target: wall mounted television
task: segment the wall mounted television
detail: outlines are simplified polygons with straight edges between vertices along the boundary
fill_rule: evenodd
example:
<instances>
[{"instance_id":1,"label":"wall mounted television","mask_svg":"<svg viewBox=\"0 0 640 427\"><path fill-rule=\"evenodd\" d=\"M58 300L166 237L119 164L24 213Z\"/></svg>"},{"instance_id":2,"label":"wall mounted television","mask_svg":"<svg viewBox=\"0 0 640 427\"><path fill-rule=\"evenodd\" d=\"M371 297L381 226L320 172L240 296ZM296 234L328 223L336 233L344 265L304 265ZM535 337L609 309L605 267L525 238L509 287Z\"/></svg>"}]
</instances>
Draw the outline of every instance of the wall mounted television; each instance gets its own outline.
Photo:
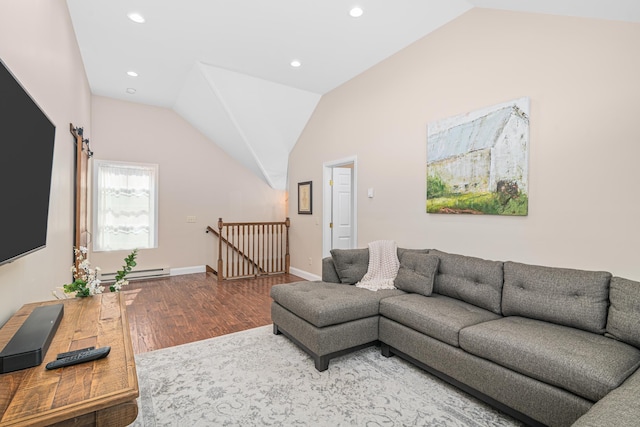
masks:
<instances>
[{"instance_id":1,"label":"wall mounted television","mask_svg":"<svg viewBox=\"0 0 640 427\"><path fill-rule=\"evenodd\" d=\"M14 76L0 58L0 265L4 264L45 247L46 245L55 134L55 126Z\"/></svg>"}]
</instances>

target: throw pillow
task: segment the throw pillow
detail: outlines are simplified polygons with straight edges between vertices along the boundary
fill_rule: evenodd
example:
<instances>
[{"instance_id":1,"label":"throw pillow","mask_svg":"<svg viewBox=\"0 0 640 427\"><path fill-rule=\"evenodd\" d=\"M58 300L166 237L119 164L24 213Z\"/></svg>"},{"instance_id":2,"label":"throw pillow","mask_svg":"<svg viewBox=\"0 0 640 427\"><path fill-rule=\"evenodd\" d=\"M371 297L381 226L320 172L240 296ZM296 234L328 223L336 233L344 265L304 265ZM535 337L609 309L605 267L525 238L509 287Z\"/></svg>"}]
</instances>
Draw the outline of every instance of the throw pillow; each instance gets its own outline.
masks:
<instances>
[{"instance_id":1,"label":"throw pillow","mask_svg":"<svg viewBox=\"0 0 640 427\"><path fill-rule=\"evenodd\" d=\"M405 252L400 260L400 267L394 283L395 287L404 291L412 293L417 293L426 296L430 296L433 290L434 281L437 273L440 259L436 256L423 253L409 252Z\"/></svg>"},{"instance_id":2,"label":"throw pillow","mask_svg":"<svg viewBox=\"0 0 640 427\"><path fill-rule=\"evenodd\" d=\"M333 249L330 251L335 267L337 273L341 283L349 284L353 284L360 281L366 273L368 269L369 257L369 253L368 248L364 248L360 249Z\"/></svg>"},{"instance_id":3,"label":"throw pillow","mask_svg":"<svg viewBox=\"0 0 640 427\"><path fill-rule=\"evenodd\" d=\"M401 260L402 256L406 253L409 252L416 253L420 253L427 254L429 251L429 249L418 249L404 248L398 247L397 252L398 259Z\"/></svg>"}]
</instances>

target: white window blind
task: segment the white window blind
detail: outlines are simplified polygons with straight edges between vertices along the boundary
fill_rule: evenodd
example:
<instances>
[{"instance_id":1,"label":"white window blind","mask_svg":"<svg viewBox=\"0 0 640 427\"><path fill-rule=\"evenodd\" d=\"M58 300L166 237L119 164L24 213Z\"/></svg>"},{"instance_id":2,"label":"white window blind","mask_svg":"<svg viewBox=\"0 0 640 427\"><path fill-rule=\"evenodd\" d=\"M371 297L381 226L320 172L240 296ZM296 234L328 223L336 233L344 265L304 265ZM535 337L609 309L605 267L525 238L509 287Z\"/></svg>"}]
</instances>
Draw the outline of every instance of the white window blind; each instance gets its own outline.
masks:
<instances>
[{"instance_id":1,"label":"white window blind","mask_svg":"<svg viewBox=\"0 0 640 427\"><path fill-rule=\"evenodd\" d=\"M140 249L157 247L157 193L158 165L95 160L94 167L93 251L107 251Z\"/></svg>"}]
</instances>

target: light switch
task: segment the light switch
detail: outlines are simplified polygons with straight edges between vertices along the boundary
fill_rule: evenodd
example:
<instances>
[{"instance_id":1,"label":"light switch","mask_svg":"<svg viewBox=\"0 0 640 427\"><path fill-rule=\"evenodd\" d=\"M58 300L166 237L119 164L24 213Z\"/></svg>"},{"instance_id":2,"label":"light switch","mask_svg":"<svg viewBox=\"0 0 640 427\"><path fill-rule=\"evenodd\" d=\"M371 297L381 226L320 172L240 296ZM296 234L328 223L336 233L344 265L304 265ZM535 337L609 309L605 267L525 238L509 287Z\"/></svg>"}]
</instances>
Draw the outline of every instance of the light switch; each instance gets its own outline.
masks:
<instances>
[{"instance_id":1,"label":"light switch","mask_svg":"<svg viewBox=\"0 0 640 427\"><path fill-rule=\"evenodd\" d=\"M374 190L373 188L369 188L368 191L368 198L373 198L374 196Z\"/></svg>"}]
</instances>

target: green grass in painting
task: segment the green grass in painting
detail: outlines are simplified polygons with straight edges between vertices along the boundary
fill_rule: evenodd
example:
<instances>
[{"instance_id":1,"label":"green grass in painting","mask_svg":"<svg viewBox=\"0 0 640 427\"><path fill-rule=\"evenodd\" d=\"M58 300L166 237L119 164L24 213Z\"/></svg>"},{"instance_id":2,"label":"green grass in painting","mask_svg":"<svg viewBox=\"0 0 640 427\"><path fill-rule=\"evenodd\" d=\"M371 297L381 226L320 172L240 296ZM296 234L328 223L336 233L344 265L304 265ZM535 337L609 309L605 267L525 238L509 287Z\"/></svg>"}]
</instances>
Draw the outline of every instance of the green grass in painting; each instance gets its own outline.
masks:
<instances>
[{"instance_id":1,"label":"green grass in painting","mask_svg":"<svg viewBox=\"0 0 640 427\"><path fill-rule=\"evenodd\" d=\"M427 176L427 187L428 189L427 194L427 198L430 199L444 197L448 195L450 191L448 187L444 181L440 177L436 176Z\"/></svg>"},{"instance_id":2,"label":"green grass in painting","mask_svg":"<svg viewBox=\"0 0 640 427\"><path fill-rule=\"evenodd\" d=\"M528 198L526 194L521 194L516 198L511 198L504 204L501 203L496 193L468 193L464 194L451 195L444 197L429 198L427 201L427 213L471 213L501 215L527 215L528 205Z\"/></svg>"}]
</instances>

